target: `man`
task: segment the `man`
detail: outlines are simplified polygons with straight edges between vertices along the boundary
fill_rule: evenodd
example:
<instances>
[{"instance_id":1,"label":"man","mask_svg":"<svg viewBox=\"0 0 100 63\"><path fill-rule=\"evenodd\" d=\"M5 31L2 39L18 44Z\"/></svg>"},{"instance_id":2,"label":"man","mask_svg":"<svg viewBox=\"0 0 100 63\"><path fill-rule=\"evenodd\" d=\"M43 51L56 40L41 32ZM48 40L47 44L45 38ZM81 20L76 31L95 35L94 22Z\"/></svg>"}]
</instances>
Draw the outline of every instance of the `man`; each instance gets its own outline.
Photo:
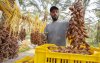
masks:
<instances>
[{"instance_id":1,"label":"man","mask_svg":"<svg viewBox=\"0 0 100 63\"><path fill-rule=\"evenodd\" d=\"M66 34L68 27L68 22L64 21L61 20L61 21L58 19L59 15L59 10L56 6L52 6L50 9L50 14L52 18L53 22L52 20L52 23L48 24L45 29L45 31L47 38L48 43L55 44L59 46L66 46Z\"/></svg>"}]
</instances>

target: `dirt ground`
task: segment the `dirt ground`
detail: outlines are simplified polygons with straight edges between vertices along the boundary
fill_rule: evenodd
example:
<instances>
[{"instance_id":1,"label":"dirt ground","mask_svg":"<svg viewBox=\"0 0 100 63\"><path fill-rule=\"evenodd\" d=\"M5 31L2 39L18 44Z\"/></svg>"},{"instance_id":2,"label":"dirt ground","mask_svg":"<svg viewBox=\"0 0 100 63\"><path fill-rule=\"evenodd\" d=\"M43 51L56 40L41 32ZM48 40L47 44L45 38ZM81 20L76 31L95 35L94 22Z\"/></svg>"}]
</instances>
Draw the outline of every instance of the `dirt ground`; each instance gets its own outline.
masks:
<instances>
[{"instance_id":1,"label":"dirt ground","mask_svg":"<svg viewBox=\"0 0 100 63\"><path fill-rule=\"evenodd\" d=\"M20 59L26 56L34 56L35 50L36 49L31 49L25 52L19 53L17 58L8 60L2 63L15 63L15 61Z\"/></svg>"}]
</instances>

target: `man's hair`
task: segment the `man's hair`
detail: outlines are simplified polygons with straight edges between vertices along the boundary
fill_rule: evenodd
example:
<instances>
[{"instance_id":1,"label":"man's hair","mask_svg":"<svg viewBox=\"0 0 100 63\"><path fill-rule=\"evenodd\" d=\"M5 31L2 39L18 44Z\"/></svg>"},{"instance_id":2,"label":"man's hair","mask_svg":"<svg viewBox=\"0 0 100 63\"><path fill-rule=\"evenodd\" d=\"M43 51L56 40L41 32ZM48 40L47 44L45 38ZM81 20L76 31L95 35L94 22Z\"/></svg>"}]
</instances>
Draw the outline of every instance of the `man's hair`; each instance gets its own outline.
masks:
<instances>
[{"instance_id":1,"label":"man's hair","mask_svg":"<svg viewBox=\"0 0 100 63\"><path fill-rule=\"evenodd\" d=\"M52 6L50 9L50 12L52 12L52 10L59 10L56 6Z\"/></svg>"}]
</instances>

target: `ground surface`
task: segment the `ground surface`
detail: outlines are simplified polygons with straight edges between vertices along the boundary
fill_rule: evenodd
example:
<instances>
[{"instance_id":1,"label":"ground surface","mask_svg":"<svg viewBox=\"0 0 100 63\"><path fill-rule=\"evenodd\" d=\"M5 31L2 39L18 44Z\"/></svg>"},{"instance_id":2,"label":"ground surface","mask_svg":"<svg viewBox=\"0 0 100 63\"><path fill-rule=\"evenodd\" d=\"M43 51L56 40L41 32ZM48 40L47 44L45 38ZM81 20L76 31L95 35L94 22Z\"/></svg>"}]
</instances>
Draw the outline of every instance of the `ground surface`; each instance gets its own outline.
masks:
<instances>
[{"instance_id":1,"label":"ground surface","mask_svg":"<svg viewBox=\"0 0 100 63\"><path fill-rule=\"evenodd\" d=\"M35 50L33 49L31 49L25 52L19 53L19 54L17 58L8 60L2 63L14 63L15 61L20 59L26 56L33 56L35 52Z\"/></svg>"}]
</instances>

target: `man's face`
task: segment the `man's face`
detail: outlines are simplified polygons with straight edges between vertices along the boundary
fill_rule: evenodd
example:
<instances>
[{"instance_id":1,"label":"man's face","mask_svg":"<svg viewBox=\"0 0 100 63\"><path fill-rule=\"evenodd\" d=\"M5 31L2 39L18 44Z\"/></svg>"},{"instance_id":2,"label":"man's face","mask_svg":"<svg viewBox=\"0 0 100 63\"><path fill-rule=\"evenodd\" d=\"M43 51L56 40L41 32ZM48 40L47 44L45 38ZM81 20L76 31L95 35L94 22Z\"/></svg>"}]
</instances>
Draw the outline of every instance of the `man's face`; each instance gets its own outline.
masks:
<instances>
[{"instance_id":1,"label":"man's face","mask_svg":"<svg viewBox=\"0 0 100 63\"><path fill-rule=\"evenodd\" d=\"M50 14L53 20L53 21L57 21L57 20L59 16L59 11L55 9L51 11Z\"/></svg>"}]
</instances>

